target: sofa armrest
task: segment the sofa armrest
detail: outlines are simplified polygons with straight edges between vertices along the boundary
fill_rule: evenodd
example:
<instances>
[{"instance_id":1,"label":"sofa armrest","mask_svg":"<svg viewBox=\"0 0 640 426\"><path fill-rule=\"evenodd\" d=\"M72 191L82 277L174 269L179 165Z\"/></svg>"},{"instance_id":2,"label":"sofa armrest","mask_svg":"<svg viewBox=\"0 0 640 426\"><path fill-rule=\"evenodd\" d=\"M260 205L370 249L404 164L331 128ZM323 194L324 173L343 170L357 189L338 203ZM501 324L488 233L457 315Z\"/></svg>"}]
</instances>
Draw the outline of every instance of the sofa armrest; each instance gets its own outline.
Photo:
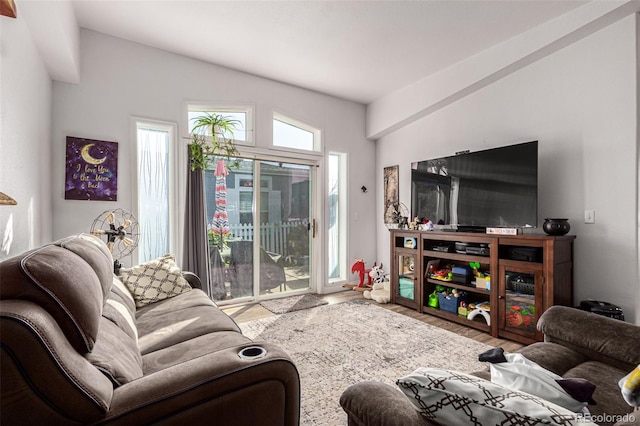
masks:
<instances>
[{"instance_id":1,"label":"sofa armrest","mask_svg":"<svg viewBox=\"0 0 640 426\"><path fill-rule=\"evenodd\" d=\"M365 381L350 386L343 392L340 398L340 404L348 416L349 426L398 426L429 425L430 423L419 414L417 410L405 395L398 389L390 385L381 382Z\"/></svg>"},{"instance_id":2,"label":"sofa armrest","mask_svg":"<svg viewBox=\"0 0 640 426\"><path fill-rule=\"evenodd\" d=\"M152 424L163 422L174 424L201 424L204 420L222 424L270 424L297 425L299 421L300 397L299 375L295 366L285 352L275 345L262 342L258 344L267 350L266 356L256 360L241 359L237 354L244 346L226 348L150 374L116 388L108 415L100 424Z\"/></svg>"},{"instance_id":3,"label":"sofa armrest","mask_svg":"<svg viewBox=\"0 0 640 426\"><path fill-rule=\"evenodd\" d=\"M187 271L182 271L182 274L184 278L185 278L192 288L201 289L202 289L202 282L198 275L194 273Z\"/></svg>"},{"instance_id":4,"label":"sofa armrest","mask_svg":"<svg viewBox=\"0 0 640 426\"><path fill-rule=\"evenodd\" d=\"M637 366L640 362L640 327L626 322L574 308L562 306L553 306L544 312L538 323L538 329L544 333L544 340L562 345L582 354L592 360L599 361L629 371Z\"/></svg>"}]
</instances>

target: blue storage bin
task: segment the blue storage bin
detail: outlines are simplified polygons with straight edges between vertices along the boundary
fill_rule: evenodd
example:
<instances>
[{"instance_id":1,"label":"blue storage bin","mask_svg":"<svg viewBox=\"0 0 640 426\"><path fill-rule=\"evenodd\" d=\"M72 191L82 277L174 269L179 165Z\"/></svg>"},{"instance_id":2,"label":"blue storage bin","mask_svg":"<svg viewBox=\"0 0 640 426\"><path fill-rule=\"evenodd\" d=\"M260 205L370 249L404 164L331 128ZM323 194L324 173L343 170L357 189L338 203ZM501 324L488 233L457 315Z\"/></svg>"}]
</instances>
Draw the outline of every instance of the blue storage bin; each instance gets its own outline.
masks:
<instances>
[{"instance_id":1,"label":"blue storage bin","mask_svg":"<svg viewBox=\"0 0 640 426\"><path fill-rule=\"evenodd\" d=\"M461 302L467 302L467 297L466 293L462 292L457 298L452 295L448 297L441 293L438 293L439 302L439 306L441 310L443 310L454 313L458 314L458 307Z\"/></svg>"}]
</instances>

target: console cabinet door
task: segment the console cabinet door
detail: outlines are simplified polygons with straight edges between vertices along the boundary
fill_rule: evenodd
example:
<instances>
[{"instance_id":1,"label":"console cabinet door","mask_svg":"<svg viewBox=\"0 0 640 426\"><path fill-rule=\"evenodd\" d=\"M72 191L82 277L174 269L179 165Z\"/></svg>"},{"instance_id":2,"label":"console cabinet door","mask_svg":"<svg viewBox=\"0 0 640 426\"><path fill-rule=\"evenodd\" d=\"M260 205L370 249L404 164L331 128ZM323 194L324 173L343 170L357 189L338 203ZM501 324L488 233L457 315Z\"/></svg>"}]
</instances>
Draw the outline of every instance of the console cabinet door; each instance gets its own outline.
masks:
<instances>
[{"instance_id":1,"label":"console cabinet door","mask_svg":"<svg viewBox=\"0 0 640 426\"><path fill-rule=\"evenodd\" d=\"M502 337L513 338L520 336L531 339L531 342L542 339L542 335L537 329L537 322L543 310L543 287L544 283L542 265L534 265L527 267L501 264L500 268L499 289L499 333Z\"/></svg>"},{"instance_id":2,"label":"console cabinet door","mask_svg":"<svg viewBox=\"0 0 640 426\"><path fill-rule=\"evenodd\" d=\"M401 305L411 308L420 310L421 304L421 287L419 279L420 273L420 267L418 261L418 257L416 252L404 252L400 250L396 250L394 260L394 264L392 270L396 273L392 278L392 302Z\"/></svg>"}]
</instances>

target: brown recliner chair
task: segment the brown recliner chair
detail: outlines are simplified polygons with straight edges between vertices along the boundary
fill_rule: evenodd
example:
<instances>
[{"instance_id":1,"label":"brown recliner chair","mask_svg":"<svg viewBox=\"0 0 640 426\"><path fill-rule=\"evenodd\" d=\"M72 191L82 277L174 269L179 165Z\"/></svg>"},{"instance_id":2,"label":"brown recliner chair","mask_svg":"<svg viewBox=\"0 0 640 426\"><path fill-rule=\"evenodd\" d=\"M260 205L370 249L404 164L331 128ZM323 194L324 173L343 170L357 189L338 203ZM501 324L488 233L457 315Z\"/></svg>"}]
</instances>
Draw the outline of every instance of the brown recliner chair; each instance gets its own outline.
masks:
<instances>
[{"instance_id":1,"label":"brown recliner chair","mask_svg":"<svg viewBox=\"0 0 640 426\"><path fill-rule=\"evenodd\" d=\"M80 235L61 240L0 263L0 425L48 424L236 424L297 425L299 421L300 384L296 367L281 349L269 343L256 343L242 335L236 323L219 309L201 290L196 289L136 309L132 299L115 280L112 257L103 242L90 235Z\"/></svg>"}]
</instances>

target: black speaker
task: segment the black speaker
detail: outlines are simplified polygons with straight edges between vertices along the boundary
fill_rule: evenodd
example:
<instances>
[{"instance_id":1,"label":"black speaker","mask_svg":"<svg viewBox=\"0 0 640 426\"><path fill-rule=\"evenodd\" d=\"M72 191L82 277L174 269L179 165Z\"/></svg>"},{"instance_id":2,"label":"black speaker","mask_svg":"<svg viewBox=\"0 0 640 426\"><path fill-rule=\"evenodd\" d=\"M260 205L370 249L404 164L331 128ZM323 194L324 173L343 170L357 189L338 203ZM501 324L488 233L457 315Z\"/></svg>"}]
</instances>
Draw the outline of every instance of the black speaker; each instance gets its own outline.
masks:
<instances>
[{"instance_id":1,"label":"black speaker","mask_svg":"<svg viewBox=\"0 0 640 426\"><path fill-rule=\"evenodd\" d=\"M542 253L541 249L532 247L510 247L508 253L508 258L514 260L524 261L531 262L542 262Z\"/></svg>"},{"instance_id":2,"label":"black speaker","mask_svg":"<svg viewBox=\"0 0 640 426\"><path fill-rule=\"evenodd\" d=\"M591 312L597 314L624 321L624 315L622 310L620 307L607 302L592 300L584 300L580 302L580 309Z\"/></svg>"}]
</instances>

